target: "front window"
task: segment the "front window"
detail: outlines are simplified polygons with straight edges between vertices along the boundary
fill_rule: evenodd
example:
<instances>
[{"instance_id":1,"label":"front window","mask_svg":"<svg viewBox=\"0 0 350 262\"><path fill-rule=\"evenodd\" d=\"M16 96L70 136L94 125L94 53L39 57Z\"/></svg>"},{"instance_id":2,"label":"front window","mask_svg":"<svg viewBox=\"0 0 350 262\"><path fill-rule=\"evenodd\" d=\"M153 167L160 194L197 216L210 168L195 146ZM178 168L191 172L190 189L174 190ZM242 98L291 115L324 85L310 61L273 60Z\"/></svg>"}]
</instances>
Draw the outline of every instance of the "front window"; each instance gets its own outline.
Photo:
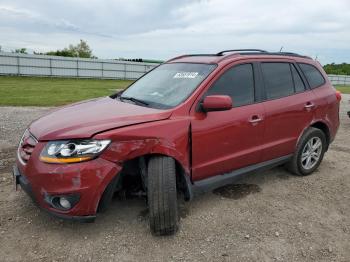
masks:
<instances>
[{"instance_id":1,"label":"front window","mask_svg":"<svg viewBox=\"0 0 350 262\"><path fill-rule=\"evenodd\" d=\"M226 95L230 96L233 102L233 107L237 107L246 105L254 103L254 81L253 68L252 64L240 64L229 69L220 76L220 77L207 92L205 96L212 95Z\"/></svg>"},{"instance_id":2,"label":"front window","mask_svg":"<svg viewBox=\"0 0 350 262\"><path fill-rule=\"evenodd\" d=\"M186 100L205 78L215 69L216 65L212 64L179 63L178 63L173 63L169 64L165 64L161 65L144 76L131 85L129 88L124 91L120 97L123 102L128 100L156 108L169 108L174 107Z\"/></svg>"}]
</instances>

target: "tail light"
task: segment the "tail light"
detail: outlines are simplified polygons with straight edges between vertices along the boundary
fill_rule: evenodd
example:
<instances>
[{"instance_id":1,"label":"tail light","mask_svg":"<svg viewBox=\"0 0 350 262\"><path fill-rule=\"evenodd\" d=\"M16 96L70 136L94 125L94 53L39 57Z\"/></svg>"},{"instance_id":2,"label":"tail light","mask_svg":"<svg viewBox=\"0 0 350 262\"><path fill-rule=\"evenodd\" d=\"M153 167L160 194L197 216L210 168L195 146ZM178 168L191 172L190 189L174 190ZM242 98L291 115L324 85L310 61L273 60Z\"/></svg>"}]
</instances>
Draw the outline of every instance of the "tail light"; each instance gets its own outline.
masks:
<instances>
[{"instance_id":1,"label":"tail light","mask_svg":"<svg viewBox=\"0 0 350 262\"><path fill-rule=\"evenodd\" d=\"M336 91L336 97L339 102L340 102L342 98L341 93L340 91Z\"/></svg>"}]
</instances>

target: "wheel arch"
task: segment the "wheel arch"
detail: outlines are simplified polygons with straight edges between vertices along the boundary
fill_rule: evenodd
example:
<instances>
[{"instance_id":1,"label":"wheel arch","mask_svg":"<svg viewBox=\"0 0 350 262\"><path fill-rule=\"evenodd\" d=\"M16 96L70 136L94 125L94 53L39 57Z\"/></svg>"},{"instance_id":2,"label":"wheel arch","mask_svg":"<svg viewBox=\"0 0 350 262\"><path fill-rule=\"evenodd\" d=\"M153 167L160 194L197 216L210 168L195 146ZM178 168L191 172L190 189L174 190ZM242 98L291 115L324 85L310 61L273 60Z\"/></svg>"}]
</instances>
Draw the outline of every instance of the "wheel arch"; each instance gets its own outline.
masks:
<instances>
[{"instance_id":1,"label":"wheel arch","mask_svg":"<svg viewBox=\"0 0 350 262\"><path fill-rule=\"evenodd\" d=\"M327 151L330 143L331 138L330 131L330 130L327 124L322 121L317 121L313 123L309 126L312 127L316 128L320 130L325 134L327 143L327 147L326 149Z\"/></svg>"},{"instance_id":2,"label":"wheel arch","mask_svg":"<svg viewBox=\"0 0 350 262\"><path fill-rule=\"evenodd\" d=\"M116 192L120 189L122 189L123 177L125 174L124 168L131 164L133 165L133 168L140 170L140 176L142 172L147 172L146 170L142 170L143 168L147 168L149 160L154 156L160 156L169 157L174 159L176 168L176 175L177 183L179 190L183 193L185 201L189 201L193 199L192 183L190 177L190 175L179 159L177 159L174 155L162 153L152 152L154 153L149 153L142 155L123 161L123 169L113 177L109 183L105 188L103 193L102 193L97 206L97 211L102 211L102 212L106 210L106 208L101 209L101 205L105 207L104 201L110 202L110 199L105 199L105 194L108 193L108 198L112 197L111 191ZM110 187L112 184L113 188Z\"/></svg>"},{"instance_id":3,"label":"wheel arch","mask_svg":"<svg viewBox=\"0 0 350 262\"><path fill-rule=\"evenodd\" d=\"M325 134L326 138L327 145L326 152L328 149L329 145L331 141L330 129L329 126L323 121L319 120L311 123L306 127L304 129L300 134L297 140L297 144L296 142L295 147L296 148L305 132L311 127L316 128L320 130Z\"/></svg>"}]
</instances>

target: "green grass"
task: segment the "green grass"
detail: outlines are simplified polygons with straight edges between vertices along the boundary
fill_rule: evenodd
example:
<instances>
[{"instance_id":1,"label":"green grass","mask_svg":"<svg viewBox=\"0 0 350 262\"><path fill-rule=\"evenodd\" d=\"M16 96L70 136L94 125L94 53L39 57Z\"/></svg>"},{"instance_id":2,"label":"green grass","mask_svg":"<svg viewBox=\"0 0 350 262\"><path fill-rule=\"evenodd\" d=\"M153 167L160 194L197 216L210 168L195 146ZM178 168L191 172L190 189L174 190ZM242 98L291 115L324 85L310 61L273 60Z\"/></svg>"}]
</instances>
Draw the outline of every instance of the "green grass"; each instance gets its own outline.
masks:
<instances>
[{"instance_id":1,"label":"green grass","mask_svg":"<svg viewBox=\"0 0 350 262\"><path fill-rule=\"evenodd\" d=\"M114 93L116 89L123 89L133 82L132 81L126 80L111 80L89 79L56 78L31 77L0 76L0 106L57 106L96 97L106 96Z\"/></svg>"},{"instance_id":2,"label":"green grass","mask_svg":"<svg viewBox=\"0 0 350 262\"><path fill-rule=\"evenodd\" d=\"M58 106L96 97L106 96L114 93L116 89L123 89L133 82L132 81L126 80L111 80L89 79L57 78L27 77L5 76L0 76L0 106ZM345 94L350 94L350 86L337 85L336 89Z\"/></svg>"},{"instance_id":3,"label":"green grass","mask_svg":"<svg viewBox=\"0 0 350 262\"><path fill-rule=\"evenodd\" d=\"M344 94L350 94L350 86L338 85L336 86L335 86L337 90Z\"/></svg>"}]
</instances>

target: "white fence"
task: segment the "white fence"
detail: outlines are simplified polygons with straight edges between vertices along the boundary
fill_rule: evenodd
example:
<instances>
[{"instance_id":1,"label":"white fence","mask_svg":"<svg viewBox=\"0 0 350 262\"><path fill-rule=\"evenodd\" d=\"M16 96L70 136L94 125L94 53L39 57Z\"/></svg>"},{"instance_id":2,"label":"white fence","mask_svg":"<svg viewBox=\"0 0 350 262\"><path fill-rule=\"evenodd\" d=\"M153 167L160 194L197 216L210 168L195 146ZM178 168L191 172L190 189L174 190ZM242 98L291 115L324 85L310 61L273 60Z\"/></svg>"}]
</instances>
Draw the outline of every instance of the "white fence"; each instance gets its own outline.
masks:
<instances>
[{"instance_id":1,"label":"white fence","mask_svg":"<svg viewBox=\"0 0 350 262\"><path fill-rule=\"evenodd\" d=\"M101 59L68 58L66 57L40 55L18 54L4 52L0 52L0 75L13 75L36 76L70 77L85 78L125 79L133 80L138 78L159 64L153 63L135 62ZM328 75L329 78L333 85L350 85L350 76L344 75Z\"/></svg>"},{"instance_id":2,"label":"white fence","mask_svg":"<svg viewBox=\"0 0 350 262\"><path fill-rule=\"evenodd\" d=\"M350 75L330 75L332 74L328 75L329 79L333 85L350 85Z\"/></svg>"},{"instance_id":3,"label":"white fence","mask_svg":"<svg viewBox=\"0 0 350 262\"><path fill-rule=\"evenodd\" d=\"M113 60L95 59L75 58L71 58L55 56L40 55L18 54L4 52L0 52L0 75L13 75L36 76L70 77L85 78L127 79L133 80L138 78L159 64L154 63L134 62Z\"/></svg>"}]
</instances>

